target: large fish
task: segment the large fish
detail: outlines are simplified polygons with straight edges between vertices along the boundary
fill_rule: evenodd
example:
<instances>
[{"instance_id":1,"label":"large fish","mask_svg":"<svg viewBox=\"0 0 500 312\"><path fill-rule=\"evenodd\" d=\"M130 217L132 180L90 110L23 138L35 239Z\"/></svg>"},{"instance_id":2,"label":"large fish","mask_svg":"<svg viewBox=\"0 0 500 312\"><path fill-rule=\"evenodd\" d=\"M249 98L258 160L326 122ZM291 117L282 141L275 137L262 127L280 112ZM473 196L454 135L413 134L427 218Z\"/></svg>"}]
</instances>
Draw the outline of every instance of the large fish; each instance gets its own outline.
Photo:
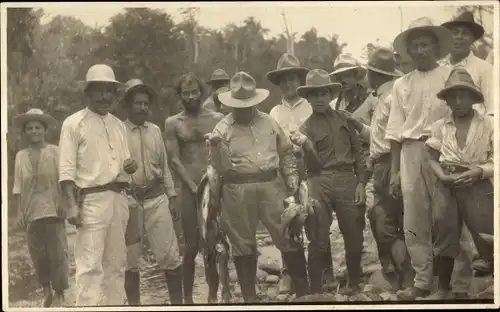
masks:
<instances>
[{"instance_id":1,"label":"large fish","mask_svg":"<svg viewBox=\"0 0 500 312\"><path fill-rule=\"evenodd\" d=\"M230 252L230 246L227 237L223 232L220 226L220 205L221 183L215 170L209 166L200 183L197 190L198 224L200 231L202 252L204 256L205 264L207 268L207 258L210 256L215 256L217 260L217 268L211 269L217 269L219 278L218 280L209 282L209 289L218 288L220 280L222 287L222 303L229 303L231 298L229 279L229 273L228 264ZM216 298L209 298L209 303L215 303Z\"/></svg>"},{"instance_id":2,"label":"large fish","mask_svg":"<svg viewBox=\"0 0 500 312\"><path fill-rule=\"evenodd\" d=\"M291 196L285 199L285 209L281 217L281 223L283 234L286 239L291 239L297 242L302 242L304 236L303 234L306 221L313 220L314 211L312 201L309 197L309 193L306 181L302 181L299 186L298 192L295 196Z\"/></svg>"}]
</instances>

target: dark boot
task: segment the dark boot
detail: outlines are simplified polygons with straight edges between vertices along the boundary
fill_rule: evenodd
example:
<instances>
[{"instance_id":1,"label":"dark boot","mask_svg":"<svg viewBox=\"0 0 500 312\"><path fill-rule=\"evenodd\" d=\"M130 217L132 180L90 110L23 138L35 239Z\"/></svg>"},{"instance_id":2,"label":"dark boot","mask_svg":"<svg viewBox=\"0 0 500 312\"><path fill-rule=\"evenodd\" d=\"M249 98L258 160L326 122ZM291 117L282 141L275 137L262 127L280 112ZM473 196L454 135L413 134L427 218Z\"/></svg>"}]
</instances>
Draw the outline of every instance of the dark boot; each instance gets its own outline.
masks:
<instances>
[{"instance_id":1,"label":"dark boot","mask_svg":"<svg viewBox=\"0 0 500 312\"><path fill-rule=\"evenodd\" d=\"M438 257L436 263L437 267L438 279L438 290L434 293L426 298L426 300L445 300L450 298L450 286L451 276L453 271L454 265L454 259L449 257Z\"/></svg>"},{"instance_id":2,"label":"dark boot","mask_svg":"<svg viewBox=\"0 0 500 312\"><path fill-rule=\"evenodd\" d=\"M348 275L348 283L350 287L352 290L356 290L358 288L361 281L361 276L362 272L361 267L361 252L346 252L346 264Z\"/></svg>"},{"instance_id":3,"label":"dark boot","mask_svg":"<svg viewBox=\"0 0 500 312\"><path fill-rule=\"evenodd\" d=\"M171 305L183 305L183 269L181 264L177 269L173 270L165 270L165 274Z\"/></svg>"},{"instance_id":4,"label":"dark boot","mask_svg":"<svg viewBox=\"0 0 500 312\"><path fill-rule=\"evenodd\" d=\"M322 274L325 267L324 261L325 257L324 254L309 247L308 260L308 266L307 264L309 278L310 282L310 290L311 294L319 294L323 292L322 285Z\"/></svg>"},{"instance_id":5,"label":"dark boot","mask_svg":"<svg viewBox=\"0 0 500 312\"><path fill-rule=\"evenodd\" d=\"M256 300L255 281L255 274L253 271L254 262L254 256L234 256L234 262L242 295L245 303L251 303ZM252 278L252 273L254 274Z\"/></svg>"},{"instance_id":6,"label":"dark boot","mask_svg":"<svg viewBox=\"0 0 500 312\"><path fill-rule=\"evenodd\" d=\"M333 286L334 288L335 278L333 270L333 263L331 247L331 243L329 240L328 248L325 254L325 268L323 271L323 281L325 288L331 290Z\"/></svg>"},{"instance_id":7,"label":"dark boot","mask_svg":"<svg viewBox=\"0 0 500 312\"><path fill-rule=\"evenodd\" d=\"M307 266L304 251L301 249L297 251L283 253L284 259L286 262L289 273L293 283L293 289L295 290L296 298L298 298L310 294L308 283Z\"/></svg>"},{"instance_id":8,"label":"dark boot","mask_svg":"<svg viewBox=\"0 0 500 312\"><path fill-rule=\"evenodd\" d=\"M194 304L192 296L194 283L195 264L195 260L197 253L191 250L187 249L184 256L183 261L183 280L184 302L186 304Z\"/></svg>"},{"instance_id":9,"label":"dark boot","mask_svg":"<svg viewBox=\"0 0 500 312\"><path fill-rule=\"evenodd\" d=\"M139 306L141 305L140 300L140 272L128 271L129 270L125 271L125 292L127 297L128 305L131 306Z\"/></svg>"}]
</instances>

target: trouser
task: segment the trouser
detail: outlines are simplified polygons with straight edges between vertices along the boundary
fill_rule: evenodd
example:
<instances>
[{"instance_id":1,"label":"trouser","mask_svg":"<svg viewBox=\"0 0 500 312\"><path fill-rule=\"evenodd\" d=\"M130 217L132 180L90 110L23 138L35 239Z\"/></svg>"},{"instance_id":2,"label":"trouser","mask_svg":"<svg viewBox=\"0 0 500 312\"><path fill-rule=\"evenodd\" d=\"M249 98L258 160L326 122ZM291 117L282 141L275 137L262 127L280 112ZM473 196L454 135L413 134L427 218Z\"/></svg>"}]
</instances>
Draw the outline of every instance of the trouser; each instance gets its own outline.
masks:
<instances>
[{"instance_id":1,"label":"trouser","mask_svg":"<svg viewBox=\"0 0 500 312\"><path fill-rule=\"evenodd\" d=\"M182 264L182 260L179 251L177 240L169 207L169 203L167 195L163 194L154 198L144 200L141 207L133 198L129 197L130 219L137 218L141 235L147 235L149 245L155 256L161 270L174 270ZM140 241L127 247L127 271L139 271L139 262L142 252L142 242Z\"/></svg>"},{"instance_id":2,"label":"trouser","mask_svg":"<svg viewBox=\"0 0 500 312\"><path fill-rule=\"evenodd\" d=\"M33 262L36 274L41 285L45 288L52 288L57 292L61 293L69 287L68 282L69 267L67 250L68 246L66 234L65 221L62 219L54 217L49 217L33 221L28 224L27 235L28 248L30 256Z\"/></svg>"},{"instance_id":3,"label":"trouser","mask_svg":"<svg viewBox=\"0 0 500 312\"><path fill-rule=\"evenodd\" d=\"M126 255L125 232L129 216L128 201L125 192L104 191L85 195L81 209L82 225L78 228L75 247L76 279L76 306L124 305L124 273L126 265Z\"/></svg>"},{"instance_id":4,"label":"trouser","mask_svg":"<svg viewBox=\"0 0 500 312\"><path fill-rule=\"evenodd\" d=\"M195 259L200 249L200 239L201 237L198 225L198 217L196 199L196 195L192 193L188 187L183 185L180 191L180 201L181 207L175 208L180 217L182 227L176 227L177 240L181 240L180 245L184 245L183 264L183 278L184 296L186 303L190 303L194 285ZM209 292L213 294L213 289L217 289L218 286L217 259L214 255L209 257L204 257L205 272L207 284L209 285Z\"/></svg>"},{"instance_id":5,"label":"trouser","mask_svg":"<svg viewBox=\"0 0 500 312\"><path fill-rule=\"evenodd\" d=\"M330 242L329 233L330 227L333 220L332 214L333 210L336 214L345 245L347 269L350 284L354 286L359 284L361 276L361 255L363 247L363 232L365 225L365 207L355 205L354 198L357 181L351 166L347 166L328 173L309 177L308 182L310 196L316 200L315 207L314 221L308 224L307 232L310 237L310 242L308 249L309 261L308 265L311 282L311 292L320 292L324 271L330 263L326 263L324 254L328 251Z\"/></svg>"}]
</instances>

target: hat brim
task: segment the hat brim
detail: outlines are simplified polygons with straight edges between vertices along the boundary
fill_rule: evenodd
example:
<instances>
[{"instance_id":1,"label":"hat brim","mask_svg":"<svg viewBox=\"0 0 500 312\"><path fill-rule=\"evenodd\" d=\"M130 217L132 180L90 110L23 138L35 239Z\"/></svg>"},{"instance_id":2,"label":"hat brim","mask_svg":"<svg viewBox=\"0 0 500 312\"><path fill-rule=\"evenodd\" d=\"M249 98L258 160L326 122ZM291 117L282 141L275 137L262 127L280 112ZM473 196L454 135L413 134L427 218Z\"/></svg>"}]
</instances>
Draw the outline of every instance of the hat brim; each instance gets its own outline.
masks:
<instances>
[{"instance_id":1,"label":"hat brim","mask_svg":"<svg viewBox=\"0 0 500 312\"><path fill-rule=\"evenodd\" d=\"M412 32L420 30L429 31L435 34L438 40L439 50L438 59L441 59L446 56L450 52L452 44L452 38L450 30L445 27L441 26L422 26L408 29L396 36L393 43L394 50L403 58L411 59L411 57L408 53L407 48L407 44L406 42L408 37Z\"/></svg>"},{"instance_id":2,"label":"hat brim","mask_svg":"<svg viewBox=\"0 0 500 312\"><path fill-rule=\"evenodd\" d=\"M442 89L442 90L437 93L437 97L442 100L445 100L446 94L454 90L461 89L466 89L470 91L471 93L475 95L475 103L480 103L484 102L484 97L480 90L479 89L474 87L467 83L457 83L453 85Z\"/></svg>"},{"instance_id":3,"label":"hat brim","mask_svg":"<svg viewBox=\"0 0 500 312\"><path fill-rule=\"evenodd\" d=\"M284 68L271 71L266 74L266 78L272 83L275 85L279 85L280 81L280 76L286 73L294 73L299 75L300 76L304 77L308 74L309 70L309 69L302 67L287 67L289 68Z\"/></svg>"},{"instance_id":4,"label":"hat brim","mask_svg":"<svg viewBox=\"0 0 500 312\"><path fill-rule=\"evenodd\" d=\"M340 68L335 70L328 75L333 76L338 75L338 74L343 72L355 70L356 71L356 75L358 80L362 79L366 74L366 70L364 67L357 65L352 65L354 66L344 67Z\"/></svg>"},{"instance_id":5,"label":"hat brim","mask_svg":"<svg viewBox=\"0 0 500 312\"><path fill-rule=\"evenodd\" d=\"M93 83L109 83L114 84L118 87L123 86L123 83L120 82L116 80L111 80L111 79L109 80L94 80L85 82L84 91L87 91L88 87Z\"/></svg>"},{"instance_id":6,"label":"hat brim","mask_svg":"<svg viewBox=\"0 0 500 312\"><path fill-rule=\"evenodd\" d=\"M229 83L230 79L231 78L217 78L215 79L211 79L206 82L208 85L212 85L214 83Z\"/></svg>"},{"instance_id":7,"label":"hat brim","mask_svg":"<svg viewBox=\"0 0 500 312\"><path fill-rule=\"evenodd\" d=\"M459 25L467 27L471 30L475 39L476 40L481 39L479 38L483 37L485 31L482 25L478 24L474 22L458 21L450 21L442 24L441 26L445 27L445 28L449 29L454 26L459 26Z\"/></svg>"},{"instance_id":8,"label":"hat brim","mask_svg":"<svg viewBox=\"0 0 500 312\"><path fill-rule=\"evenodd\" d=\"M307 95L310 91L320 89L329 89L335 94L341 91L342 85L338 83L331 83L329 84L322 85L316 86L302 86L297 88L297 93L300 97L305 98L307 98Z\"/></svg>"},{"instance_id":9,"label":"hat brim","mask_svg":"<svg viewBox=\"0 0 500 312\"><path fill-rule=\"evenodd\" d=\"M382 70L374 67L368 64L365 65L365 66L367 70L372 71L383 74L388 76L399 77L403 76L404 74L400 71L396 69L392 72Z\"/></svg>"},{"instance_id":10,"label":"hat brim","mask_svg":"<svg viewBox=\"0 0 500 312\"><path fill-rule=\"evenodd\" d=\"M52 127L56 122L56 121L52 116L44 114L45 115L37 114L20 114L22 115L15 116L13 120L15 126L20 127L21 127L30 121L39 121L46 124L48 128L49 127Z\"/></svg>"},{"instance_id":11,"label":"hat brim","mask_svg":"<svg viewBox=\"0 0 500 312\"><path fill-rule=\"evenodd\" d=\"M256 89L256 94L254 97L247 99L236 99L232 97L231 91L222 92L218 96L218 100L224 105L228 107L235 108L246 108L254 106L259 104L265 100L269 95L269 90L263 89Z\"/></svg>"},{"instance_id":12,"label":"hat brim","mask_svg":"<svg viewBox=\"0 0 500 312\"><path fill-rule=\"evenodd\" d=\"M127 96L133 92L136 92L140 90L146 91L151 97L153 103L156 102L157 97L156 93L152 87L146 84L139 84L132 87L127 90L119 101L118 104L122 106L126 104L125 99Z\"/></svg>"}]
</instances>

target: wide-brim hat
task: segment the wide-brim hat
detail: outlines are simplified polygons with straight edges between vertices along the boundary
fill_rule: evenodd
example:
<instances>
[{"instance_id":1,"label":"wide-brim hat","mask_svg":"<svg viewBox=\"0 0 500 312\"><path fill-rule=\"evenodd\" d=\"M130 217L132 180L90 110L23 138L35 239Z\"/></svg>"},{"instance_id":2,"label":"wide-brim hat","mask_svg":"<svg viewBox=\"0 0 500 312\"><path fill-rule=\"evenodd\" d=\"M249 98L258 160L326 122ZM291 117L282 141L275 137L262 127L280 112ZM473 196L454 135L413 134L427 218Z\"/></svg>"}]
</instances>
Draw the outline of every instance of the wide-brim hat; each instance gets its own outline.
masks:
<instances>
[{"instance_id":1,"label":"wide-brim hat","mask_svg":"<svg viewBox=\"0 0 500 312\"><path fill-rule=\"evenodd\" d=\"M89 85L96 82L100 82L116 84L118 86L122 86L123 84L115 79L115 75L113 69L107 65L103 64L97 64L90 67L86 75L86 80L85 84L84 91L86 91Z\"/></svg>"},{"instance_id":2,"label":"wide-brim hat","mask_svg":"<svg viewBox=\"0 0 500 312\"><path fill-rule=\"evenodd\" d=\"M20 127L25 126L26 122L33 121L39 121L45 124L49 127L53 126L56 122L56 121L53 117L49 115L44 113L41 109L35 108L28 110L26 113L18 115L13 118L13 122L15 126Z\"/></svg>"},{"instance_id":3,"label":"wide-brim hat","mask_svg":"<svg viewBox=\"0 0 500 312\"><path fill-rule=\"evenodd\" d=\"M224 106L235 108L246 108L254 106L264 101L269 95L269 91L265 89L257 89L255 79L246 72L238 72L231 78L230 82L229 91L223 92L218 95L219 100Z\"/></svg>"},{"instance_id":4,"label":"wide-brim hat","mask_svg":"<svg viewBox=\"0 0 500 312\"><path fill-rule=\"evenodd\" d=\"M370 54L369 60L367 64L365 64L365 68L369 70L389 76L398 77L403 75L403 73L396 69L396 64L395 57L393 51L385 48L378 48Z\"/></svg>"},{"instance_id":5,"label":"wide-brim hat","mask_svg":"<svg viewBox=\"0 0 500 312\"><path fill-rule=\"evenodd\" d=\"M330 75L334 76L340 73L348 71L355 71L357 80L361 80L366 74L366 69L362 67L354 57L350 54L340 54L334 61L333 70Z\"/></svg>"},{"instance_id":6,"label":"wide-brim hat","mask_svg":"<svg viewBox=\"0 0 500 312\"><path fill-rule=\"evenodd\" d=\"M303 98L307 98L308 92L319 89L330 89L334 95L341 90L342 86L340 83L335 83L331 81L329 74L325 70L319 69L315 69L308 72L306 77L306 81L304 86L297 87L297 94Z\"/></svg>"},{"instance_id":7,"label":"wide-brim hat","mask_svg":"<svg viewBox=\"0 0 500 312\"><path fill-rule=\"evenodd\" d=\"M437 93L437 97L442 100L445 100L446 94L453 90L460 89L466 89L470 91L474 96L475 103L480 103L484 102L484 97L481 91L475 84L471 76L468 71L462 68L456 68L451 71L443 89Z\"/></svg>"},{"instance_id":8,"label":"wide-brim hat","mask_svg":"<svg viewBox=\"0 0 500 312\"><path fill-rule=\"evenodd\" d=\"M273 70L267 73L266 76L269 81L275 85L279 85L280 81L280 77L285 73L294 73L298 75L302 78L306 76L309 71L309 69L300 66L299 60L293 55L289 53L284 53L278 61L276 70Z\"/></svg>"},{"instance_id":9,"label":"wide-brim hat","mask_svg":"<svg viewBox=\"0 0 500 312\"><path fill-rule=\"evenodd\" d=\"M483 36L485 31L482 25L479 24L475 22L474 17L472 12L467 11L462 13L457 17L451 21L446 22L441 25L442 26L449 29L455 26L461 25L469 28L473 34L473 35L476 41L477 40Z\"/></svg>"},{"instance_id":10,"label":"wide-brim hat","mask_svg":"<svg viewBox=\"0 0 500 312\"><path fill-rule=\"evenodd\" d=\"M215 69L210 78L207 82L208 85L210 85L217 82L221 83L224 82L229 82L230 78L228 74L222 69Z\"/></svg>"},{"instance_id":11,"label":"wide-brim hat","mask_svg":"<svg viewBox=\"0 0 500 312\"><path fill-rule=\"evenodd\" d=\"M125 105L127 101L125 101L128 96L134 92L140 91L147 92L150 96L153 103L156 101L157 95L153 88L149 85L144 83L142 80L134 78L135 79L131 79L125 83L125 87L126 87L125 91L122 97L119 102L120 105Z\"/></svg>"},{"instance_id":12,"label":"wide-brim hat","mask_svg":"<svg viewBox=\"0 0 500 312\"><path fill-rule=\"evenodd\" d=\"M452 43L452 36L450 30L442 26L437 26L427 17L423 17L414 21L409 25L408 29L397 35L393 42L393 46L395 51L403 58L411 59L411 57L408 53L407 48L407 39L409 35L416 31L428 31L434 34L437 38L439 49L437 57L440 59L444 57L448 54L451 49Z\"/></svg>"}]
</instances>

